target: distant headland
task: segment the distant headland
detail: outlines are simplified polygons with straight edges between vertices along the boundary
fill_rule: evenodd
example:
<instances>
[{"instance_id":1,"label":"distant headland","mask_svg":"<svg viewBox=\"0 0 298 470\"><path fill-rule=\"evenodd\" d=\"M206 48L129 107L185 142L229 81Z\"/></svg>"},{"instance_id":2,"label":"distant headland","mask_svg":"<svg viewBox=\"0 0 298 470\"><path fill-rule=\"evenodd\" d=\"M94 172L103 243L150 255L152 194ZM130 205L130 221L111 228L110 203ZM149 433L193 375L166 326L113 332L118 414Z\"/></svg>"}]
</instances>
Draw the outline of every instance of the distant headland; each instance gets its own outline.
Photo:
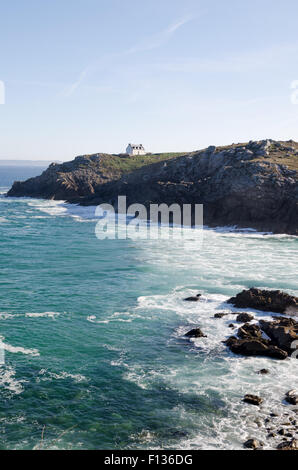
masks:
<instances>
[{"instance_id":1,"label":"distant headland","mask_svg":"<svg viewBox=\"0 0 298 470\"><path fill-rule=\"evenodd\" d=\"M211 146L206 149L183 153L146 154L143 148L133 150L142 154L134 155L132 149L131 154L113 155L101 153L76 157L73 161L60 164L54 163L39 176L23 182L15 182L6 196L25 196L59 200L86 205L97 205L103 203L115 204L118 195L126 195L128 204L139 203L148 206L152 203L179 204L204 204L204 224L210 226L237 226L241 228L252 228L260 231L298 235L298 144L292 140L288 141L260 140L219 147Z\"/></svg>"}]
</instances>

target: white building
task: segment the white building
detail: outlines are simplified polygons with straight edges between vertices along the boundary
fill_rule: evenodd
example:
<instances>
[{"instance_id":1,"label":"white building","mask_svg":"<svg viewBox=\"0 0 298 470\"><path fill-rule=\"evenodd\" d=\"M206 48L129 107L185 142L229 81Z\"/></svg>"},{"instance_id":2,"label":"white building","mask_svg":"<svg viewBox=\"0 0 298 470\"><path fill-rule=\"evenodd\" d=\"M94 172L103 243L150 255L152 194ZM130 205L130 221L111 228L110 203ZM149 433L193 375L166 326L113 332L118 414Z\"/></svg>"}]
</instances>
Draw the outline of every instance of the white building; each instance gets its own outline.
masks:
<instances>
[{"instance_id":1,"label":"white building","mask_svg":"<svg viewBox=\"0 0 298 470\"><path fill-rule=\"evenodd\" d=\"M138 155L146 155L146 152L142 144L128 144L127 149L126 147L126 152L129 156Z\"/></svg>"}]
</instances>

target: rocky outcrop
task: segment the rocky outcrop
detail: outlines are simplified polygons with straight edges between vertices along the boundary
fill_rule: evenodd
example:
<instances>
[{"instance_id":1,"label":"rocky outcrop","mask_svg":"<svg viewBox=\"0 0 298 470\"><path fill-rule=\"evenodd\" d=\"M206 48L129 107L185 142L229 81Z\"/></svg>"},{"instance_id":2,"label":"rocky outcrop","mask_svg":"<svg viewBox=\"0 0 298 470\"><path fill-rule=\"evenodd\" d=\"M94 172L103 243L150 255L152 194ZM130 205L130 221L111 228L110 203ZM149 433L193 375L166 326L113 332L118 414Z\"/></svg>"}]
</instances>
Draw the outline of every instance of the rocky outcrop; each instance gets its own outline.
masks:
<instances>
[{"instance_id":1,"label":"rocky outcrop","mask_svg":"<svg viewBox=\"0 0 298 470\"><path fill-rule=\"evenodd\" d=\"M277 318L273 321L268 321L260 320L259 324L246 324L238 329L238 337L234 336L230 337L225 343L233 353L246 356L264 356L282 360L287 358L290 354L294 352L295 347L293 343L298 340L298 322L290 318L285 318ZM265 332L269 339L262 337Z\"/></svg>"},{"instance_id":2,"label":"rocky outcrop","mask_svg":"<svg viewBox=\"0 0 298 470\"><path fill-rule=\"evenodd\" d=\"M190 338L206 338L207 336L202 332L200 328L197 328L193 329L184 335L187 337Z\"/></svg>"},{"instance_id":3,"label":"rocky outcrop","mask_svg":"<svg viewBox=\"0 0 298 470\"><path fill-rule=\"evenodd\" d=\"M141 168L131 170L126 160L117 160L117 164L109 164L109 160L115 156L97 155L78 158L70 163L52 166L39 177L23 182L16 182L9 192L8 196L28 196L61 199L88 205L95 205L103 203L112 203L117 210L117 195L126 195L128 204L141 203L148 209L151 203L180 204L200 204L204 204L204 224L211 226L227 226L250 227L258 230L298 235L298 202L297 165L298 145L294 142L264 141L235 144L225 147L213 147L155 163L148 158L148 164L144 163Z\"/></svg>"},{"instance_id":4,"label":"rocky outcrop","mask_svg":"<svg viewBox=\"0 0 298 470\"><path fill-rule=\"evenodd\" d=\"M292 353L295 348L294 342L298 340L298 322L297 322L291 318L279 318L272 322L260 320L259 324L261 329L262 329L276 346L285 351L289 354Z\"/></svg>"},{"instance_id":5,"label":"rocky outcrop","mask_svg":"<svg viewBox=\"0 0 298 470\"><path fill-rule=\"evenodd\" d=\"M273 312L280 313L288 313L293 315L298 314L298 298L285 293L278 290L276 291L269 291L252 288L248 290L245 290L235 296L227 301L232 304L238 308L247 308Z\"/></svg>"},{"instance_id":6,"label":"rocky outcrop","mask_svg":"<svg viewBox=\"0 0 298 470\"><path fill-rule=\"evenodd\" d=\"M242 313L238 315L236 319L237 322L241 322L244 323L249 322L253 320L254 320L254 316L250 314L244 313Z\"/></svg>"},{"instance_id":7,"label":"rocky outcrop","mask_svg":"<svg viewBox=\"0 0 298 470\"><path fill-rule=\"evenodd\" d=\"M232 338L227 344L232 352L239 355L248 356L264 356L276 359L282 360L287 358L288 354L284 351L277 347L271 345L264 340L258 339L248 339L240 340L236 338Z\"/></svg>"},{"instance_id":8,"label":"rocky outcrop","mask_svg":"<svg viewBox=\"0 0 298 470\"><path fill-rule=\"evenodd\" d=\"M122 173L116 169L110 168L108 160L114 156L103 154L97 154L89 156L79 156L72 161L60 164L53 163L39 176L31 178L24 182L15 182L7 195L15 197L25 196L59 200L66 200L71 202L75 200L78 202L95 194L101 186L120 177Z\"/></svg>"},{"instance_id":9,"label":"rocky outcrop","mask_svg":"<svg viewBox=\"0 0 298 470\"><path fill-rule=\"evenodd\" d=\"M260 397L255 395L249 394L245 395L243 402L257 406L261 405L263 403L263 399Z\"/></svg>"}]
</instances>

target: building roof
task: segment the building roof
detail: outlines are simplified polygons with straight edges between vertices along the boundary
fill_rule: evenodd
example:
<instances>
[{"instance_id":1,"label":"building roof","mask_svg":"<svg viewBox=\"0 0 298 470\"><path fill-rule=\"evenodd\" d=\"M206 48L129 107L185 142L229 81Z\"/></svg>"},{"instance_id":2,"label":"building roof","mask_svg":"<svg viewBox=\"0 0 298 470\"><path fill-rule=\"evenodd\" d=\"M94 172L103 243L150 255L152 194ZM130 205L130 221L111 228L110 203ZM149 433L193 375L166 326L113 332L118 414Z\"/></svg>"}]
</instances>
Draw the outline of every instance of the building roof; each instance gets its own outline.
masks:
<instances>
[{"instance_id":1,"label":"building roof","mask_svg":"<svg viewBox=\"0 0 298 470\"><path fill-rule=\"evenodd\" d=\"M127 144L133 148L144 148L142 144Z\"/></svg>"}]
</instances>

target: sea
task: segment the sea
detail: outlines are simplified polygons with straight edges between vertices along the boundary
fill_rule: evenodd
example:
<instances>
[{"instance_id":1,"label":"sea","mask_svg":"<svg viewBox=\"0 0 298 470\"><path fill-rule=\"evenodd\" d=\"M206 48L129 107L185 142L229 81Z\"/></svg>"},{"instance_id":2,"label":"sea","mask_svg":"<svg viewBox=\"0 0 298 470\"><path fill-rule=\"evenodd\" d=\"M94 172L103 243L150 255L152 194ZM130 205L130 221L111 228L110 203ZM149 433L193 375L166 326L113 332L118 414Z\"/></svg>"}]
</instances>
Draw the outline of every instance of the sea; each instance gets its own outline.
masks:
<instances>
[{"instance_id":1,"label":"sea","mask_svg":"<svg viewBox=\"0 0 298 470\"><path fill-rule=\"evenodd\" d=\"M298 238L293 236L265 234L247 230L238 231L235 227L209 228L196 232L187 240L99 239L95 234L97 221L94 207L81 207L63 202L26 198L8 198L4 195L14 181L41 174L42 167L0 166L0 449L171 449L191 450L210 449L242 449L244 440L255 438L262 440L266 449L273 446L262 423L272 411L282 417L292 409L284 401L285 392L298 386L297 361L290 359L279 361L267 358L246 358L232 354L223 342L236 330L235 310L226 300L244 289L252 287L283 290L297 296ZM246 392L259 395L265 400L261 408L245 404L242 400ZM199 326L207 337L188 340L184 333ZM202 293L200 302L184 302L184 297ZM254 311L255 318L271 318L271 314ZM221 319L213 318L219 311L229 314ZM258 371L265 368L271 372L267 375L258 375Z\"/></svg>"}]
</instances>

